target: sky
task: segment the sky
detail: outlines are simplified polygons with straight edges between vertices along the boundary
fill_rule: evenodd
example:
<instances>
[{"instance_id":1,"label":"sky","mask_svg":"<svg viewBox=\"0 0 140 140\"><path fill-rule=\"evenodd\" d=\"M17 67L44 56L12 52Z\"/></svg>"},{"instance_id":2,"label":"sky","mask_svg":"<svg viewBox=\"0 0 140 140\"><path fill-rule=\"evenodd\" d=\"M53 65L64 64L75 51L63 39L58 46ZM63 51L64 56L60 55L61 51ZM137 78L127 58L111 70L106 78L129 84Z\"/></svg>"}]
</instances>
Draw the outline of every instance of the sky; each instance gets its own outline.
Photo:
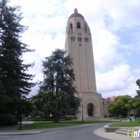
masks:
<instances>
[{"instance_id":1,"label":"sky","mask_svg":"<svg viewBox=\"0 0 140 140\"><path fill-rule=\"evenodd\" d=\"M35 51L31 53L24 54L23 58L25 63L30 63L35 62L35 66L27 72L35 75L34 82L43 80L42 66L42 62L44 58L51 55L52 51L58 48L64 49L65 47L66 24L70 15L73 14L75 8L77 8L79 13L83 15L90 28L92 35L93 48L95 68L97 90L99 94L101 92L103 99L115 95L115 96L122 95L129 95L133 97L136 95L136 91L138 88L136 84L136 80L140 78L140 64L139 66L140 55L140 0L88 0L84 1L68 0L11 0L10 5L17 5L21 6L21 10L23 18L21 22L22 25L28 26L28 30L23 33L21 38L22 42L28 44L30 49L34 49ZM38 93L38 88L36 85L29 94L29 98L30 97Z\"/></svg>"}]
</instances>

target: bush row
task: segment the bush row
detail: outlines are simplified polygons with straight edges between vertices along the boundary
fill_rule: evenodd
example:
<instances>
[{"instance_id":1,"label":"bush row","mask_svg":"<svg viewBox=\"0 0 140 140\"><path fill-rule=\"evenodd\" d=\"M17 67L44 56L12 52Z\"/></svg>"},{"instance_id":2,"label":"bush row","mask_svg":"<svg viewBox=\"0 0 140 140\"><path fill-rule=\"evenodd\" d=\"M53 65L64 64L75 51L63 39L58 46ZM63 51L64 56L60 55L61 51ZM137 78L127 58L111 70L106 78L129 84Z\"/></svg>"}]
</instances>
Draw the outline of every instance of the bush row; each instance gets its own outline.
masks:
<instances>
[{"instance_id":1,"label":"bush row","mask_svg":"<svg viewBox=\"0 0 140 140\"><path fill-rule=\"evenodd\" d=\"M14 125L18 124L18 122L17 118L10 115L4 115L0 116L0 125Z\"/></svg>"}]
</instances>

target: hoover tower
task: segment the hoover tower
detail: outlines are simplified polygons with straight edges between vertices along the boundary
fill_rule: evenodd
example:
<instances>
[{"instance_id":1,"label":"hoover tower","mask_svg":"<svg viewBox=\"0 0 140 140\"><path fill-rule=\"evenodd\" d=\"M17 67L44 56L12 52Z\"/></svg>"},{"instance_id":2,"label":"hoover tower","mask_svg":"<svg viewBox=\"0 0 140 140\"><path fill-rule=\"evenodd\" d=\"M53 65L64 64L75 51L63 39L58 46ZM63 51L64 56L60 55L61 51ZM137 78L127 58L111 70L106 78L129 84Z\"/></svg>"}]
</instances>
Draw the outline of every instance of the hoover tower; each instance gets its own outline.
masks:
<instances>
[{"instance_id":1,"label":"hoover tower","mask_svg":"<svg viewBox=\"0 0 140 140\"><path fill-rule=\"evenodd\" d=\"M82 101L82 107L79 108L79 111L83 110L82 114L77 114L77 118L81 119L83 113L84 120L93 117L103 117L102 98L101 94L97 94L96 83L94 61L92 43L92 38L89 26L88 25L83 16L79 13L77 9L75 7L74 13L69 16L66 28L66 36L65 49L67 53L67 55L68 53L72 59L73 57L73 67L75 76L75 80L74 85L77 88L78 94Z\"/></svg>"}]
</instances>

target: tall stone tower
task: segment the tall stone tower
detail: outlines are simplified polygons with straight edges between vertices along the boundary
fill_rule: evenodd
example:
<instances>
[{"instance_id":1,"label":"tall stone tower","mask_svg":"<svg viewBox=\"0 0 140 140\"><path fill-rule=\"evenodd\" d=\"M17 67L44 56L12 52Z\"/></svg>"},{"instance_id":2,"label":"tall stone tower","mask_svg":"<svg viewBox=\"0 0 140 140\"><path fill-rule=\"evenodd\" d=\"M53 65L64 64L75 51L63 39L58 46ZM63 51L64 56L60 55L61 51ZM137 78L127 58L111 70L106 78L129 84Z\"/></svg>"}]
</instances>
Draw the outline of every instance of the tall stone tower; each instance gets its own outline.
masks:
<instances>
[{"instance_id":1,"label":"tall stone tower","mask_svg":"<svg viewBox=\"0 0 140 140\"><path fill-rule=\"evenodd\" d=\"M92 39L90 29L87 23L84 18L81 14L79 14L77 9L75 9L73 14L68 18L68 20L66 28L66 36L65 49L67 53L67 55L68 53L72 59L73 57L73 66L75 77L75 81L74 86L77 87L78 95L82 100L82 107L78 108L81 113L77 114L77 118L81 118L83 113L83 115L84 119L94 117L103 117L102 99L101 94L97 94L96 83L95 72L93 54L92 43Z\"/></svg>"}]
</instances>

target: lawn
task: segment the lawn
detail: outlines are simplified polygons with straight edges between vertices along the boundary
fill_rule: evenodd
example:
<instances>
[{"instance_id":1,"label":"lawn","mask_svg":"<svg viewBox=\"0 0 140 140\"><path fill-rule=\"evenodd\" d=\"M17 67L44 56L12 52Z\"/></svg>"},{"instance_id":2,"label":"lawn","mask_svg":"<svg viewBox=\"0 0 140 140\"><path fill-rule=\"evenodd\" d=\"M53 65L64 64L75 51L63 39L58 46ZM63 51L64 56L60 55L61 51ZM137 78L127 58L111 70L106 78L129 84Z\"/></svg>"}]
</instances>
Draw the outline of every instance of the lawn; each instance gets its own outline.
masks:
<instances>
[{"instance_id":1,"label":"lawn","mask_svg":"<svg viewBox=\"0 0 140 140\"><path fill-rule=\"evenodd\" d=\"M29 124L22 127L23 131L24 130L39 129L50 128L65 127L68 126L72 126L81 125L82 124L81 121L60 121L59 123L55 123L52 121L37 121L32 124ZM89 121L84 121L84 124L89 124L104 123L109 123L113 121L99 120L91 120Z\"/></svg>"},{"instance_id":2,"label":"lawn","mask_svg":"<svg viewBox=\"0 0 140 140\"><path fill-rule=\"evenodd\" d=\"M126 122L120 122L114 123L109 126L113 127L129 127L140 126L140 123L138 118L136 121Z\"/></svg>"}]
</instances>

